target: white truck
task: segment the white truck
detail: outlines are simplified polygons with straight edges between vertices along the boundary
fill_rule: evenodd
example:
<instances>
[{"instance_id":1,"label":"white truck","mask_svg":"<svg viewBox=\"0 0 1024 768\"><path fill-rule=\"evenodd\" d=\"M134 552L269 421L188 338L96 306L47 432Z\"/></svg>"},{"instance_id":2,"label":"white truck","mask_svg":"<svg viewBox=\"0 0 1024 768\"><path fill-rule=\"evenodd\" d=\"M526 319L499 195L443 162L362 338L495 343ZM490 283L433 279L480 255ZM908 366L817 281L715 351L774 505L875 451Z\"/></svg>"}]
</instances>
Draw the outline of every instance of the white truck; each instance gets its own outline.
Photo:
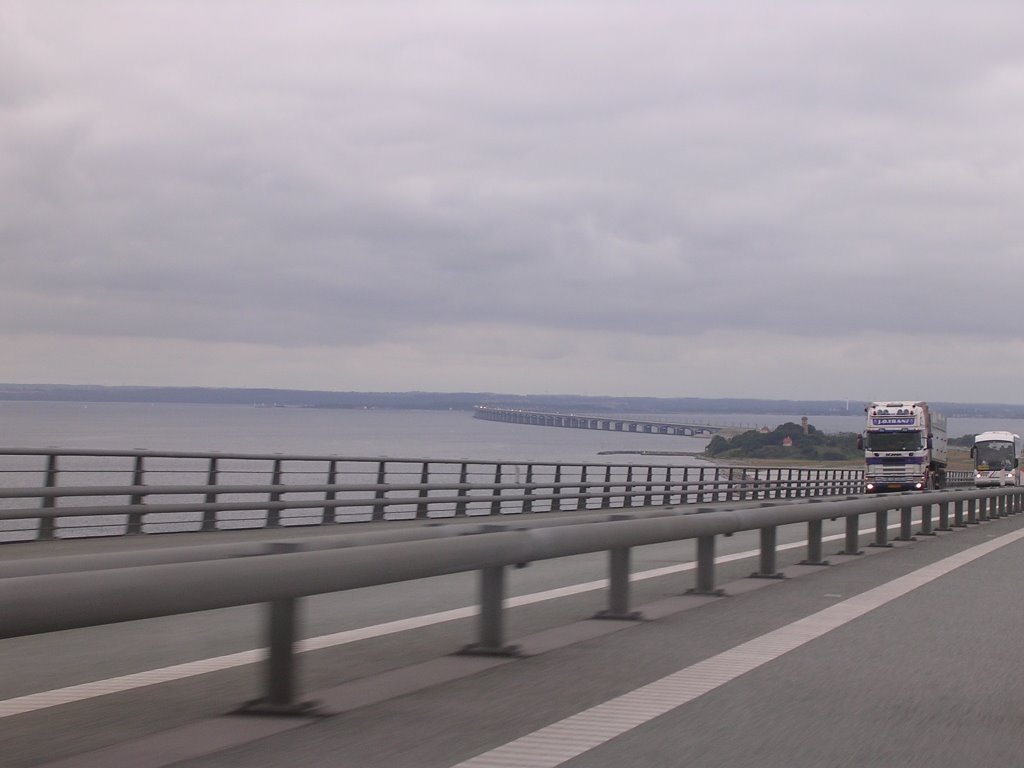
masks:
<instances>
[{"instance_id":1,"label":"white truck","mask_svg":"<svg viewBox=\"0 0 1024 768\"><path fill-rule=\"evenodd\" d=\"M944 487L948 457L948 439L945 417L931 410L925 401L887 401L869 403L865 409L867 420L865 431L858 439L858 448L865 450L865 487L868 493L892 491L933 489Z\"/></svg>"},{"instance_id":2,"label":"white truck","mask_svg":"<svg viewBox=\"0 0 1024 768\"><path fill-rule=\"evenodd\" d=\"M974 480L976 486L1016 486L1021 484L1020 460L1022 443L1019 435L1006 431L986 431L975 436L974 443L971 450L971 456L974 460L975 468Z\"/></svg>"}]
</instances>

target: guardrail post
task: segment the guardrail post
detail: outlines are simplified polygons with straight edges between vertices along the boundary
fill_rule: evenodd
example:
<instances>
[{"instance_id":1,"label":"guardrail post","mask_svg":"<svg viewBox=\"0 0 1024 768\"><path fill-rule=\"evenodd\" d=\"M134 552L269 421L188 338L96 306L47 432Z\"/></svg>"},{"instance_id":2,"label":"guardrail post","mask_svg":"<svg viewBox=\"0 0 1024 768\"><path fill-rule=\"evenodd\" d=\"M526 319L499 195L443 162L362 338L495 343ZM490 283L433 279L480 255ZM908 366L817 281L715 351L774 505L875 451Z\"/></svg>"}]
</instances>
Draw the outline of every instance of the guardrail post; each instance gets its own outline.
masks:
<instances>
[{"instance_id":1,"label":"guardrail post","mask_svg":"<svg viewBox=\"0 0 1024 768\"><path fill-rule=\"evenodd\" d=\"M954 505L954 518L953 527L966 527L967 524L965 520L965 499L958 499Z\"/></svg>"},{"instance_id":2,"label":"guardrail post","mask_svg":"<svg viewBox=\"0 0 1024 768\"><path fill-rule=\"evenodd\" d=\"M793 485L793 469L789 468L787 473L785 498L792 498L794 490Z\"/></svg>"},{"instance_id":3,"label":"guardrail post","mask_svg":"<svg viewBox=\"0 0 1024 768\"><path fill-rule=\"evenodd\" d=\"M631 507L633 498L632 492L633 488L633 472L634 468L633 465L627 465L627 473L623 503L622 507Z\"/></svg>"},{"instance_id":4,"label":"guardrail post","mask_svg":"<svg viewBox=\"0 0 1024 768\"><path fill-rule=\"evenodd\" d=\"M875 513L875 540L868 546L875 547L890 547L893 545L888 542L888 520L889 510L883 510Z\"/></svg>"},{"instance_id":5,"label":"guardrail post","mask_svg":"<svg viewBox=\"0 0 1024 768\"><path fill-rule=\"evenodd\" d=\"M631 552L630 548L617 548L609 550L609 575L608 608L597 613L594 617L599 619L638 620L642 619L641 613L637 611L630 611L630 570ZM613 516L612 519L630 519L629 516Z\"/></svg>"},{"instance_id":6,"label":"guardrail post","mask_svg":"<svg viewBox=\"0 0 1024 768\"><path fill-rule=\"evenodd\" d=\"M268 507L267 511L266 528L275 528L280 526L280 509L273 507ZM282 460L276 457L273 462L271 485L276 486L280 485L282 481ZM269 494L268 500L272 503L280 501L282 493L274 491Z\"/></svg>"},{"instance_id":7,"label":"guardrail post","mask_svg":"<svg viewBox=\"0 0 1024 768\"><path fill-rule=\"evenodd\" d=\"M653 506L653 466L649 465L647 469L645 489L644 500L644 506Z\"/></svg>"},{"instance_id":8,"label":"guardrail post","mask_svg":"<svg viewBox=\"0 0 1024 768\"><path fill-rule=\"evenodd\" d=\"M302 702L296 701L296 658L295 651L298 598L282 598L267 602L267 615L266 634L268 649L268 657L266 667L266 697L248 702L238 711L244 714L311 715L316 707L315 702L307 701ZM299 545L288 543L273 543L268 546L268 555L284 554L298 550Z\"/></svg>"},{"instance_id":9,"label":"guardrail post","mask_svg":"<svg viewBox=\"0 0 1024 768\"><path fill-rule=\"evenodd\" d=\"M734 501L734 467L729 467L727 479L725 501Z\"/></svg>"},{"instance_id":10,"label":"guardrail post","mask_svg":"<svg viewBox=\"0 0 1024 768\"><path fill-rule=\"evenodd\" d=\"M935 536L936 534L933 529L933 515L932 510L933 504L925 502L921 506L922 511L921 516L921 529L917 535L930 536Z\"/></svg>"},{"instance_id":11,"label":"guardrail post","mask_svg":"<svg viewBox=\"0 0 1024 768\"><path fill-rule=\"evenodd\" d=\"M211 510L204 510L200 527L200 530L205 532L217 530L217 516L215 511ZM208 464L206 486L211 487L216 486L218 481L218 457L211 457ZM208 491L204 498L205 504L214 504L217 500L217 495L216 491Z\"/></svg>"},{"instance_id":12,"label":"guardrail post","mask_svg":"<svg viewBox=\"0 0 1024 768\"><path fill-rule=\"evenodd\" d=\"M672 487L671 483L672 475L672 467L668 466L666 469L664 491L661 504L664 506L671 504L671 491Z\"/></svg>"},{"instance_id":13,"label":"guardrail post","mask_svg":"<svg viewBox=\"0 0 1024 768\"><path fill-rule=\"evenodd\" d=\"M332 490L325 491L324 499L325 503L322 514L322 523L330 522L335 523L339 523L338 514L339 508L328 503L336 500L336 491ZM337 484L337 460L329 460L326 483L332 486Z\"/></svg>"},{"instance_id":14,"label":"guardrail post","mask_svg":"<svg viewBox=\"0 0 1024 768\"><path fill-rule=\"evenodd\" d=\"M940 531L951 531L952 529L950 525L950 513L951 502L946 501L939 505L939 524L937 530Z\"/></svg>"},{"instance_id":15,"label":"guardrail post","mask_svg":"<svg viewBox=\"0 0 1024 768\"><path fill-rule=\"evenodd\" d=\"M44 475L44 488L56 488L59 470L58 463L58 454L47 454ZM39 526L37 538L41 540L51 540L55 538L56 524L56 518L51 516L41 516ZM46 509L52 509L57 505L54 497L45 496L41 502L41 508Z\"/></svg>"},{"instance_id":16,"label":"guardrail post","mask_svg":"<svg viewBox=\"0 0 1024 768\"><path fill-rule=\"evenodd\" d=\"M967 501L968 516L967 519L967 524L971 525L976 524L979 522L977 515L977 503L976 499L972 498Z\"/></svg>"},{"instance_id":17,"label":"guardrail post","mask_svg":"<svg viewBox=\"0 0 1024 768\"><path fill-rule=\"evenodd\" d=\"M982 497L977 500L978 511L977 518L979 522L985 522L989 520L988 509L988 500L986 497Z\"/></svg>"},{"instance_id":18,"label":"guardrail post","mask_svg":"<svg viewBox=\"0 0 1024 768\"><path fill-rule=\"evenodd\" d=\"M702 466L699 471L698 484L698 491L696 501L699 504L704 503L705 498L704 494L705 484L705 467Z\"/></svg>"},{"instance_id":19,"label":"guardrail post","mask_svg":"<svg viewBox=\"0 0 1024 768\"><path fill-rule=\"evenodd\" d=\"M134 458L132 477L132 485L136 487L143 485L144 481L144 457L140 455ZM126 532L127 535L142 534L142 522L143 514L140 512L131 512L128 517ZM138 505L144 503L144 496L140 494L132 494L128 502L132 505Z\"/></svg>"},{"instance_id":20,"label":"guardrail post","mask_svg":"<svg viewBox=\"0 0 1024 768\"><path fill-rule=\"evenodd\" d=\"M504 645L504 624L505 566L491 566L480 569L479 587L480 608L478 630L479 628L478 642L466 646L461 650L462 654L509 656L519 655L520 651L516 645Z\"/></svg>"},{"instance_id":21,"label":"guardrail post","mask_svg":"<svg viewBox=\"0 0 1024 768\"><path fill-rule=\"evenodd\" d=\"M896 540L901 541L914 541L915 537L912 534L912 506L905 506L900 509L900 533Z\"/></svg>"},{"instance_id":22,"label":"guardrail post","mask_svg":"<svg viewBox=\"0 0 1024 768\"><path fill-rule=\"evenodd\" d=\"M776 571L777 526L767 526L759 529L760 539L760 556L759 571L752 573L751 578L783 578L783 574Z\"/></svg>"},{"instance_id":23,"label":"guardrail post","mask_svg":"<svg viewBox=\"0 0 1024 768\"><path fill-rule=\"evenodd\" d=\"M808 521L807 546L807 559L801 562L802 565L818 565L822 566L829 565L828 561L823 559L823 521L820 519Z\"/></svg>"},{"instance_id":24,"label":"guardrail post","mask_svg":"<svg viewBox=\"0 0 1024 768\"><path fill-rule=\"evenodd\" d=\"M695 583L695 588L687 590L687 594L720 596L724 594L724 590L715 588L715 535L696 537L696 559L697 563Z\"/></svg>"},{"instance_id":25,"label":"guardrail post","mask_svg":"<svg viewBox=\"0 0 1024 768\"><path fill-rule=\"evenodd\" d=\"M859 547L859 515L849 515L845 517L845 532L844 549L837 554L844 555L860 555L864 553Z\"/></svg>"},{"instance_id":26,"label":"guardrail post","mask_svg":"<svg viewBox=\"0 0 1024 768\"><path fill-rule=\"evenodd\" d=\"M492 494L492 498L490 514L496 516L501 513L501 491L500 487L495 487ZM495 464L494 485L500 486L502 479L502 466L500 462ZM529 478L529 470L528 475Z\"/></svg>"},{"instance_id":27,"label":"guardrail post","mask_svg":"<svg viewBox=\"0 0 1024 768\"><path fill-rule=\"evenodd\" d=\"M998 504L999 514L1001 517L1005 517L1009 515L1008 506L1007 504L1008 498L1005 494L998 497Z\"/></svg>"},{"instance_id":28,"label":"guardrail post","mask_svg":"<svg viewBox=\"0 0 1024 768\"><path fill-rule=\"evenodd\" d=\"M424 519L428 517L428 503L426 500L429 494L427 487L422 487L418 493L419 501L417 505L416 514L416 519ZM426 486L429 482L429 462L423 461L421 467L420 482L421 486Z\"/></svg>"}]
</instances>

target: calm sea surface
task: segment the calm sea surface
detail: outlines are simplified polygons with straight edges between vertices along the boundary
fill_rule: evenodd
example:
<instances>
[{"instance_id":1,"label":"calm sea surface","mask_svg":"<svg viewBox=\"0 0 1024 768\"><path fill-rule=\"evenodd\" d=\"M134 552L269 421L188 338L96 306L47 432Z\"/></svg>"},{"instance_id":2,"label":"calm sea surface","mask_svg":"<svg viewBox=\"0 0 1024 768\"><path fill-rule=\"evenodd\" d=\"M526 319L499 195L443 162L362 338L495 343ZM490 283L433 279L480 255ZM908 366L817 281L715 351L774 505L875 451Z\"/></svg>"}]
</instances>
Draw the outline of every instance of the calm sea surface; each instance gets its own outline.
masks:
<instances>
[{"instance_id":1,"label":"calm sea surface","mask_svg":"<svg viewBox=\"0 0 1024 768\"><path fill-rule=\"evenodd\" d=\"M349 410L177 404L109 404L0 401L0 447L126 449L146 449L156 451L202 451L329 454L345 456L524 461L570 461L605 462L600 451L701 451L707 440L680 436L634 434L506 424L475 419L466 411ZM749 427L774 426L800 417L757 414L682 414L654 416L665 420ZM953 437L993 429L1007 429L1024 435L1024 420L974 419L950 419L949 434ZM825 432L860 431L864 422L861 413L848 416L811 416L811 424ZM685 457L673 457L673 463L688 463Z\"/></svg>"}]
</instances>

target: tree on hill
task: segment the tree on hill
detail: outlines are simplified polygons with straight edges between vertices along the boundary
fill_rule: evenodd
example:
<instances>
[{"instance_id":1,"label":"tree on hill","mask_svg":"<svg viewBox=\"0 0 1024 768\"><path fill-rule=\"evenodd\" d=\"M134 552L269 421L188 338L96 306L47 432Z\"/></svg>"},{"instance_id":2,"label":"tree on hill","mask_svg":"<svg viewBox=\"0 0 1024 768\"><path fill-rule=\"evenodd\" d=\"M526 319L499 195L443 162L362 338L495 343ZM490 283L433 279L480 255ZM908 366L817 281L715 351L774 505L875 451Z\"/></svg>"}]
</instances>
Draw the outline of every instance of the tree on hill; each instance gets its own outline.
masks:
<instances>
[{"instance_id":1,"label":"tree on hill","mask_svg":"<svg viewBox=\"0 0 1024 768\"><path fill-rule=\"evenodd\" d=\"M705 455L716 458L798 458L803 460L840 461L861 457L862 453L856 447L856 435L852 433L826 435L808 424L806 433L801 425L789 421L768 432L751 430L727 439L720 435L713 436L705 450Z\"/></svg>"}]
</instances>

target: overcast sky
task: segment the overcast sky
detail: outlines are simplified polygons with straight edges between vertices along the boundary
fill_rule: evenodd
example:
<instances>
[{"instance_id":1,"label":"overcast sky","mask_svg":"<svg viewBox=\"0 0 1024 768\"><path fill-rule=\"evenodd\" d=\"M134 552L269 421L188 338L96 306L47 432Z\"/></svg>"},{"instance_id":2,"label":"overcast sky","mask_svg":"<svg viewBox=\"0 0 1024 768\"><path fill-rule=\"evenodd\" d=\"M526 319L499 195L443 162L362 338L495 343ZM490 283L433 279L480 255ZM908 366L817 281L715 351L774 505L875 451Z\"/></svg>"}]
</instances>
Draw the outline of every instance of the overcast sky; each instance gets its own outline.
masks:
<instances>
[{"instance_id":1,"label":"overcast sky","mask_svg":"<svg viewBox=\"0 0 1024 768\"><path fill-rule=\"evenodd\" d=\"M531 2L372 2L0 0L0 382L834 399L915 399L1024 403L1024 3L899 1Z\"/></svg>"}]
</instances>

